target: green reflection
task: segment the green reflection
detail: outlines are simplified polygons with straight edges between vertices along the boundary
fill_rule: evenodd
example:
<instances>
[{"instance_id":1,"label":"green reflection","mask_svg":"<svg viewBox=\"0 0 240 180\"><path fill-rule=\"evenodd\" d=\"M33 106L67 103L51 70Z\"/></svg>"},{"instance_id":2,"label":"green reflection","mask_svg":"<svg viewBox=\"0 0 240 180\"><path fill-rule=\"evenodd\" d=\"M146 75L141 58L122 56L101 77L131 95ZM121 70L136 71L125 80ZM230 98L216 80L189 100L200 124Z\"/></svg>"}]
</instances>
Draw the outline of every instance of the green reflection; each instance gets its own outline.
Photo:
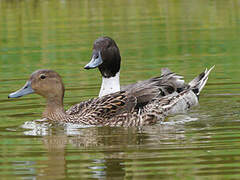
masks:
<instances>
[{"instance_id":1,"label":"green reflection","mask_svg":"<svg viewBox=\"0 0 240 180\"><path fill-rule=\"evenodd\" d=\"M204 0L200 1L182 0L154 0L150 1L140 0L115 0L111 1L97 0L42 0L0 0L0 146L0 175L3 179L26 178L48 179L87 178L152 179L174 178L189 179L232 179L239 176L239 111L240 30L240 19L240 0ZM80 129L76 135L69 135L64 131L56 127L47 130L47 136L36 135L31 131L20 127L25 122L40 118L44 102L35 95L17 100L7 100L7 94L21 87L32 72L40 68L54 69L62 75L67 89L65 97L65 104L70 105L98 95L100 84L100 78L97 70L86 71L82 68L90 59L92 44L96 38L107 34L118 43L122 55L121 83L126 84L159 75L161 67L168 67L174 71L185 76L188 81L206 67L216 66L209 79L209 83L201 95L200 106L189 113L196 121L178 126L156 126L139 131L135 129L99 128ZM44 127L39 129L44 132Z\"/></svg>"}]
</instances>

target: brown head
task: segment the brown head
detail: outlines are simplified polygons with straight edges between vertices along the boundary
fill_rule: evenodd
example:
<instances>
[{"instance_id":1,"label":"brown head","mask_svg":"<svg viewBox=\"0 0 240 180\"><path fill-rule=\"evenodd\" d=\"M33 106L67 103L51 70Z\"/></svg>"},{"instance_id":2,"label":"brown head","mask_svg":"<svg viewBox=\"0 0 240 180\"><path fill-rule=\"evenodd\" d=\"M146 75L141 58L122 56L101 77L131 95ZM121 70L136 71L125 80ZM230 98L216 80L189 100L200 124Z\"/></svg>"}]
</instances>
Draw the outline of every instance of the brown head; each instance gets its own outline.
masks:
<instances>
[{"instance_id":1,"label":"brown head","mask_svg":"<svg viewBox=\"0 0 240 180\"><path fill-rule=\"evenodd\" d=\"M60 76L57 72L50 70L42 69L34 72L24 86L19 90L13 93L9 94L8 98L17 98L28 94L35 93L36 93L44 97L49 100L50 100L54 99L61 102L64 96L64 86L62 82L62 80Z\"/></svg>"},{"instance_id":2,"label":"brown head","mask_svg":"<svg viewBox=\"0 0 240 180\"><path fill-rule=\"evenodd\" d=\"M95 41L93 46L93 50L91 60L84 68L87 69L92 69L98 67L103 77L107 78L112 77L114 77L120 70L121 58L119 49L117 45L114 40L109 37L100 37L96 40Z\"/></svg>"}]
</instances>

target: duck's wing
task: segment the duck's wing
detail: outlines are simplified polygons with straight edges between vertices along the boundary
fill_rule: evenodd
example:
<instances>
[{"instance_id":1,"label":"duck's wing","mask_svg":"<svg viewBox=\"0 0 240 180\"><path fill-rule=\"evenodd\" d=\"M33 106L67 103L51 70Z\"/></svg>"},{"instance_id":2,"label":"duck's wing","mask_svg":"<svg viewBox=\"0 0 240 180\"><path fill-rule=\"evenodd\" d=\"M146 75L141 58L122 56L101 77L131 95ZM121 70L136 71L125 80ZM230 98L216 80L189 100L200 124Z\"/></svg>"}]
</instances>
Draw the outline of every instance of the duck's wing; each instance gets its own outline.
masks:
<instances>
[{"instance_id":1,"label":"duck's wing","mask_svg":"<svg viewBox=\"0 0 240 180\"><path fill-rule=\"evenodd\" d=\"M92 118L96 117L96 118L100 119L101 118L110 118L119 114L121 114L127 112L132 112L136 105L137 100L136 97L135 97L124 91L120 91L122 92L119 92L108 95L98 98L91 99L87 101L82 102L73 106L68 110L65 112L70 115L84 116L84 117L88 116Z\"/></svg>"},{"instance_id":2,"label":"duck's wing","mask_svg":"<svg viewBox=\"0 0 240 180\"><path fill-rule=\"evenodd\" d=\"M172 72L167 68L163 68L161 71L161 76L152 78L147 80L136 82L138 83L128 85L123 87L121 87L121 89L128 92L133 95L137 98L137 107L140 106L140 107L145 105L157 97L159 98L178 91L179 92L185 89L188 85L184 83L183 76L177 75L178 74Z\"/></svg>"},{"instance_id":3,"label":"duck's wing","mask_svg":"<svg viewBox=\"0 0 240 180\"><path fill-rule=\"evenodd\" d=\"M84 109L88 107L92 102L93 104L95 99L92 98L92 99L87 100L71 106L66 112L66 114L70 115L79 114L79 112L80 112Z\"/></svg>"}]
</instances>

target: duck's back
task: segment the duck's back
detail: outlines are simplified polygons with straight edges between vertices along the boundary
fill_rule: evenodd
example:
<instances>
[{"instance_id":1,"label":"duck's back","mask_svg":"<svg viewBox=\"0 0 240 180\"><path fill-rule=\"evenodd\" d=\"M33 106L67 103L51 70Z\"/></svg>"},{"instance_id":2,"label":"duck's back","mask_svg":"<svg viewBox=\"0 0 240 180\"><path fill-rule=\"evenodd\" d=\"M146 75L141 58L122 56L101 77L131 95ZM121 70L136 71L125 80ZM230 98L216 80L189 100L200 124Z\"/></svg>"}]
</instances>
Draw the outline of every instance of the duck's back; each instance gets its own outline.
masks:
<instances>
[{"instance_id":1,"label":"duck's back","mask_svg":"<svg viewBox=\"0 0 240 180\"><path fill-rule=\"evenodd\" d=\"M119 92L108 95L98 98L94 98L87 101L84 101L69 108L66 112L68 115L72 115L85 116L87 115L91 117L100 118L110 118L119 114L132 112L135 107L137 101L136 97L135 97L124 91L120 91L122 92Z\"/></svg>"},{"instance_id":2,"label":"duck's back","mask_svg":"<svg viewBox=\"0 0 240 180\"><path fill-rule=\"evenodd\" d=\"M184 80L182 80L183 77L176 74L172 72L167 68L163 68L161 71L161 76L142 81L122 87L120 89L128 92L133 95L137 98L137 107L142 107L150 102L155 98L159 98L173 93L176 92L180 92L188 87L188 85L184 83Z\"/></svg>"}]
</instances>

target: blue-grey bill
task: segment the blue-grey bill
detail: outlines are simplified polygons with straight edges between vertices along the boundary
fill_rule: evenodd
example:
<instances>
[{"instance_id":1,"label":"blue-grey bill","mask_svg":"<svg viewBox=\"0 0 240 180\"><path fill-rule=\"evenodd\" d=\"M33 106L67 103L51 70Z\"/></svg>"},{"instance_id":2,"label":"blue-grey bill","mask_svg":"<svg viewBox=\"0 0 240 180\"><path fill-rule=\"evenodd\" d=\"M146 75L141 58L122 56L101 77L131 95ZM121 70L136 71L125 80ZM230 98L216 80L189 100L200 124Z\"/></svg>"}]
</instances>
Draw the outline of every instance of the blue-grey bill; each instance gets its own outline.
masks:
<instances>
[{"instance_id":1,"label":"blue-grey bill","mask_svg":"<svg viewBox=\"0 0 240 180\"><path fill-rule=\"evenodd\" d=\"M27 81L25 85L20 89L19 90L8 95L8 98L17 98L25 95L34 93L34 91L31 86L31 81Z\"/></svg>"},{"instance_id":2,"label":"blue-grey bill","mask_svg":"<svg viewBox=\"0 0 240 180\"><path fill-rule=\"evenodd\" d=\"M97 67L103 63L103 62L100 51L99 50L97 55L93 55L91 60L87 65L86 64L84 68L87 69L92 69Z\"/></svg>"}]
</instances>

